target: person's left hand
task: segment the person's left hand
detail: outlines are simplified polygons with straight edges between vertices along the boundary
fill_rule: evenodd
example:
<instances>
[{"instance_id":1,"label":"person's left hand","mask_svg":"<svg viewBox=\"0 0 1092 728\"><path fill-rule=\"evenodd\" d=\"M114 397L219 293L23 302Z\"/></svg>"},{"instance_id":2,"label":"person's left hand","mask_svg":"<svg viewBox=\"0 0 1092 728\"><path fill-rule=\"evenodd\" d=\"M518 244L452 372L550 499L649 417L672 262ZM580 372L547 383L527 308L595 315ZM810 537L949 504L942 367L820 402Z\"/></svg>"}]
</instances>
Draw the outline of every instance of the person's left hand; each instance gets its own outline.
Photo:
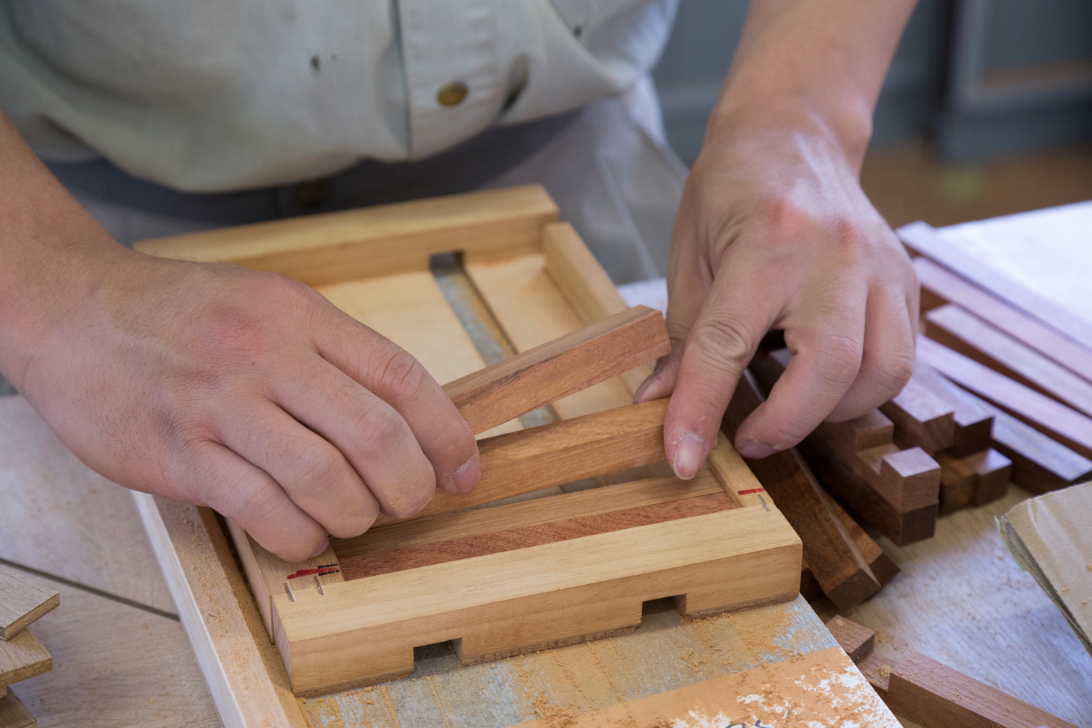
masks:
<instances>
[{"instance_id":1,"label":"person's left hand","mask_svg":"<svg viewBox=\"0 0 1092 728\"><path fill-rule=\"evenodd\" d=\"M823 130L760 124L714 130L712 121L705 145L689 177L675 224L668 275L669 305L666 318L673 349L634 397L639 402L672 394L664 427L667 456L679 478L692 478L715 443L721 419L740 376L767 331L781 328L794 358L768 398L738 429L735 446L744 457L760 458L796 444L825 419L840 421L860 416L898 393L912 374L919 304L918 282L905 250L859 187L857 166Z\"/></svg>"}]
</instances>

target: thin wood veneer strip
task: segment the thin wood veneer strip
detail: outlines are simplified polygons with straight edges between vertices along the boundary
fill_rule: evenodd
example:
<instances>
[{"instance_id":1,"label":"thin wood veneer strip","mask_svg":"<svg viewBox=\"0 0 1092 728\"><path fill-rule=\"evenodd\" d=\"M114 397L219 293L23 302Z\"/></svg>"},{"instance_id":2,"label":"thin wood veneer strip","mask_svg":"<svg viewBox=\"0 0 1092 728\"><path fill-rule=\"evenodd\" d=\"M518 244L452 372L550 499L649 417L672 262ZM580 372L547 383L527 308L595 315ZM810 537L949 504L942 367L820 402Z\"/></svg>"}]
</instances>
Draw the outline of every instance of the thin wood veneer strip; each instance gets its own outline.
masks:
<instances>
[{"instance_id":1,"label":"thin wood veneer strip","mask_svg":"<svg viewBox=\"0 0 1092 728\"><path fill-rule=\"evenodd\" d=\"M711 473L704 472L689 483L671 477L616 485L493 508L449 515L378 529L358 538L334 543L345 577L349 580L502 552L725 510L739 506Z\"/></svg>"},{"instance_id":2,"label":"thin wood veneer strip","mask_svg":"<svg viewBox=\"0 0 1092 728\"><path fill-rule=\"evenodd\" d=\"M59 602L59 594L56 590L44 587L41 583L12 569L0 566L0 639L9 640L22 631L27 626L58 606Z\"/></svg>"},{"instance_id":3,"label":"thin wood veneer strip","mask_svg":"<svg viewBox=\"0 0 1092 728\"><path fill-rule=\"evenodd\" d=\"M1060 403L928 338L920 336L916 350L918 358L961 386L972 391L1039 430L1048 434L1085 457L1092 457L1092 419Z\"/></svg>"},{"instance_id":4,"label":"thin wood veneer strip","mask_svg":"<svg viewBox=\"0 0 1092 728\"><path fill-rule=\"evenodd\" d=\"M637 404L485 439L478 442L482 475L477 487L467 495L437 492L430 503L411 519L417 519L470 507L579 480L661 461L666 457L663 442L663 425L668 400L664 399ZM381 525L398 520L382 516L375 523Z\"/></svg>"},{"instance_id":5,"label":"thin wood veneer strip","mask_svg":"<svg viewBox=\"0 0 1092 728\"><path fill-rule=\"evenodd\" d=\"M919 257L913 261L924 293L931 293L944 303L954 303L997 328L1082 377L1092 383L1092 352L1050 327L943 268L925 257Z\"/></svg>"},{"instance_id":6,"label":"thin wood veneer strip","mask_svg":"<svg viewBox=\"0 0 1092 728\"><path fill-rule=\"evenodd\" d=\"M479 433L617 375L634 367L671 352L663 315L649 307L637 306L602 321L521 353L448 384L444 388L475 433Z\"/></svg>"},{"instance_id":7,"label":"thin wood veneer strip","mask_svg":"<svg viewBox=\"0 0 1092 728\"><path fill-rule=\"evenodd\" d=\"M929 258L996 296L1031 315L1043 325L1078 343L1086 349L1092 352L1092 324L1074 315L1065 308L1046 299L1005 275L990 268L978 260L960 251L940 238L935 229L921 221L899 228L896 232L902 242L916 252Z\"/></svg>"}]
</instances>

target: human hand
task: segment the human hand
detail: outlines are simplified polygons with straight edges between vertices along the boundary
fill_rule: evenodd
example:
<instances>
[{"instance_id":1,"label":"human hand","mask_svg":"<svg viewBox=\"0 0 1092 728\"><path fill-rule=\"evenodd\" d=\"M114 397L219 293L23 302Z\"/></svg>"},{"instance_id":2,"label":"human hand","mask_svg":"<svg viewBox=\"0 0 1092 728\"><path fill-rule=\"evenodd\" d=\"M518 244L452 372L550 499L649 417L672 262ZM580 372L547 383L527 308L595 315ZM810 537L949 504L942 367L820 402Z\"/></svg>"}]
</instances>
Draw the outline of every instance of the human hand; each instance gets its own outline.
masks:
<instances>
[{"instance_id":1,"label":"human hand","mask_svg":"<svg viewBox=\"0 0 1092 728\"><path fill-rule=\"evenodd\" d=\"M756 459L797 444L823 420L840 421L863 415L900 391L912 373L919 304L917 277L902 246L861 190L857 177L859 161L850 158L822 128L764 123L737 116L730 120L712 120L704 147L688 179L674 229L668 274L669 304L666 323L674 346L635 396L639 402L672 394L665 422L665 452L679 478L692 478L715 442L722 416L741 374L769 329L783 329L787 346L795 356L767 399L737 430L736 447L743 456Z\"/></svg>"},{"instance_id":2,"label":"human hand","mask_svg":"<svg viewBox=\"0 0 1092 728\"><path fill-rule=\"evenodd\" d=\"M231 266L164 260L130 251L109 240L99 240L97 257L74 271L43 266L55 280L52 315L42 317L12 371L17 386L66 446L91 468L124 487L212 507L243 526L263 547L290 561L301 561L324 550L328 534L345 539L366 531L380 512L397 518L412 515L429 501L436 486L452 492L470 492L480 475L474 434L439 385L410 354L340 311L311 288L282 277ZM82 230L89 236L110 237L91 223Z\"/></svg>"}]
</instances>

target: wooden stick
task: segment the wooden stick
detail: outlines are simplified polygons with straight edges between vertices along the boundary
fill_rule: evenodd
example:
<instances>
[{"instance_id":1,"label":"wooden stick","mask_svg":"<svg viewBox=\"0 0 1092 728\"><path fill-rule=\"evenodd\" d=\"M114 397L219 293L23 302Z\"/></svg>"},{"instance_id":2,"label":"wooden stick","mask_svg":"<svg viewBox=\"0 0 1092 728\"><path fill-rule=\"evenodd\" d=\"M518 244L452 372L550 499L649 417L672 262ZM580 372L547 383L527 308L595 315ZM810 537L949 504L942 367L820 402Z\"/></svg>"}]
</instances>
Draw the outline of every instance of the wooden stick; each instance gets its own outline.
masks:
<instances>
[{"instance_id":1,"label":"wooden stick","mask_svg":"<svg viewBox=\"0 0 1092 728\"><path fill-rule=\"evenodd\" d=\"M930 291L940 303L955 303L974 315L1068 369L1092 383L1092 352L1030 316L923 257L914 259L914 265L921 283L923 295Z\"/></svg>"},{"instance_id":2,"label":"wooden stick","mask_svg":"<svg viewBox=\"0 0 1092 728\"><path fill-rule=\"evenodd\" d=\"M668 399L642 403L485 439L478 442L482 475L477 487L470 493L458 495L439 491L424 509L408 519L394 519L384 516L377 519L376 525L421 518L466 508L603 474L664 460L663 425Z\"/></svg>"},{"instance_id":3,"label":"wooden stick","mask_svg":"<svg viewBox=\"0 0 1092 728\"><path fill-rule=\"evenodd\" d=\"M894 398L880 407L880 411L890 419L894 425L896 438L906 443L911 447L916 446L931 454L950 448L954 443L954 409L933 394L919 383L912 380Z\"/></svg>"},{"instance_id":4,"label":"wooden stick","mask_svg":"<svg viewBox=\"0 0 1092 728\"><path fill-rule=\"evenodd\" d=\"M925 332L928 337L1024 385L1062 402L1087 415L1092 415L1092 383L1079 376L960 308L950 304L927 313Z\"/></svg>"},{"instance_id":5,"label":"wooden stick","mask_svg":"<svg viewBox=\"0 0 1092 728\"><path fill-rule=\"evenodd\" d=\"M23 630L9 640L0 642L0 686L7 686L36 676L48 672L52 669L52 659L50 654L28 630Z\"/></svg>"},{"instance_id":6,"label":"wooden stick","mask_svg":"<svg viewBox=\"0 0 1092 728\"><path fill-rule=\"evenodd\" d=\"M985 406L971 397L962 397L957 394L953 395L949 390L952 385L941 375L930 367L919 363L915 366L913 380L939 398L953 409L953 442L948 454L955 457L961 457L986 450L990 446L994 419L992 409Z\"/></svg>"},{"instance_id":7,"label":"wooden stick","mask_svg":"<svg viewBox=\"0 0 1092 728\"><path fill-rule=\"evenodd\" d=\"M820 494L820 486L796 449L791 448L758 460L744 460L802 540L805 560L823 592L840 608L849 608L861 603L880 589L880 584L841 523L829 508ZM740 424L765 399L750 373L745 371L738 384L722 424L722 429L733 438Z\"/></svg>"},{"instance_id":8,"label":"wooden stick","mask_svg":"<svg viewBox=\"0 0 1092 728\"><path fill-rule=\"evenodd\" d=\"M927 257L941 265L1037 319L1040 323L1053 329L1059 334L1092 351L1092 324L1074 315L1065 308L1046 299L1005 275L990 268L974 258L945 243L931 226L923 222L915 222L900 228L896 232L903 243L916 252Z\"/></svg>"},{"instance_id":9,"label":"wooden stick","mask_svg":"<svg viewBox=\"0 0 1092 728\"><path fill-rule=\"evenodd\" d=\"M869 567L871 571L882 587L887 585L900 571L899 567L888 555L838 503L824 490L820 489L820 494L826 506L838 519L845 529Z\"/></svg>"},{"instance_id":10,"label":"wooden stick","mask_svg":"<svg viewBox=\"0 0 1092 728\"><path fill-rule=\"evenodd\" d=\"M579 316L585 325L591 325L625 310L627 305L608 275L569 223L551 223L544 228L543 245L547 271ZM623 373L619 376L633 395L652 372L652 365L647 363Z\"/></svg>"},{"instance_id":11,"label":"wooden stick","mask_svg":"<svg viewBox=\"0 0 1092 728\"><path fill-rule=\"evenodd\" d=\"M968 389L1070 448L1085 457L1092 457L1092 419L1040 393L1014 381L971 359L925 337L919 337L917 349L918 358L964 388Z\"/></svg>"},{"instance_id":12,"label":"wooden stick","mask_svg":"<svg viewBox=\"0 0 1092 728\"><path fill-rule=\"evenodd\" d=\"M670 346L663 317L659 312L644 306L638 306L505 360L448 384L443 387L477 434L617 375L636 366L669 353Z\"/></svg>"},{"instance_id":13,"label":"wooden stick","mask_svg":"<svg viewBox=\"0 0 1092 728\"><path fill-rule=\"evenodd\" d=\"M1077 728L1071 724L949 667L913 651L909 656L903 657L890 673L886 696L881 696L896 715L928 728L1033 728L1038 725L1053 728Z\"/></svg>"},{"instance_id":14,"label":"wooden stick","mask_svg":"<svg viewBox=\"0 0 1092 728\"><path fill-rule=\"evenodd\" d=\"M941 469L940 515L947 515L958 510L974 505L978 476L975 470L958 458L942 454L937 459Z\"/></svg>"},{"instance_id":15,"label":"wooden stick","mask_svg":"<svg viewBox=\"0 0 1092 728\"><path fill-rule=\"evenodd\" d=\"M835 616L826 623L827 628L852 661L856 663L864 660L874 652L876 632L841 616Z\"/></svg>"},{"instance_id":16,"label":"wooden stick","mask_svg":"<svg viewBox=\"0 0 1092 728\"><path fill-rule=\"evenodd\" d=\"M975 490L974 505L978 507L1002 498L1007 494L1009 482L1012 474L1013 466L1012 460L992 448L979 453L964 457L963 462L973 470L977 477Z\"/></svg>"},{"instance_id":17,"label":"wooden stick","mask_svg":"<svg viewBox=\"0 0 1092 728\"><path fill-rule=\"evenodd\" d=\"M30 624L57 607L59 603L59 594L56 590L43 586L41 582L33 579L7 567L0 567L0 640L9 640L19 633Z\"/></svg>"}]
</instances>

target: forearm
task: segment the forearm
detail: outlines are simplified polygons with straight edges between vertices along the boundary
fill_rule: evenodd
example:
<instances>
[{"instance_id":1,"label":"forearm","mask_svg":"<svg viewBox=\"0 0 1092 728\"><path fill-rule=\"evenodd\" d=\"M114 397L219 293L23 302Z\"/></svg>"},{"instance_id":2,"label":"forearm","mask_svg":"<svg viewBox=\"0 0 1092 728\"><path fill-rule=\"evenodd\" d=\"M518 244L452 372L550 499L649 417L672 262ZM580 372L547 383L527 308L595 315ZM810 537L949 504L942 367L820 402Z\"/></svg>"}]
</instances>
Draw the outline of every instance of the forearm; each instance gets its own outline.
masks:
<instances>
[{"instance_id":1,"label":"forearm","mask_svg":"<svg viewBox=\"0 0 1092 728\"><path fill-rule=\"evenodd\" d=\"M0 111L0 313L0 371L19 388L41 339L67 315L75 303L93 292L105 266L111 258L125 252L67 192L26 144L6 116Z\"/></svg>"},{"instance_id":2,"label":"forearm","mask_svg":"<svg viewBox=\"0 0 1092 728\"><path fill-rule=\"evenodd\" d=\"M854 168L859 168L871 133L871 118L886 72L916 0L752 0L740 45L709 124L709 137L734 132L753 124L776 124L829 136L839 145Z\"/></svg>"}]
</instances>

